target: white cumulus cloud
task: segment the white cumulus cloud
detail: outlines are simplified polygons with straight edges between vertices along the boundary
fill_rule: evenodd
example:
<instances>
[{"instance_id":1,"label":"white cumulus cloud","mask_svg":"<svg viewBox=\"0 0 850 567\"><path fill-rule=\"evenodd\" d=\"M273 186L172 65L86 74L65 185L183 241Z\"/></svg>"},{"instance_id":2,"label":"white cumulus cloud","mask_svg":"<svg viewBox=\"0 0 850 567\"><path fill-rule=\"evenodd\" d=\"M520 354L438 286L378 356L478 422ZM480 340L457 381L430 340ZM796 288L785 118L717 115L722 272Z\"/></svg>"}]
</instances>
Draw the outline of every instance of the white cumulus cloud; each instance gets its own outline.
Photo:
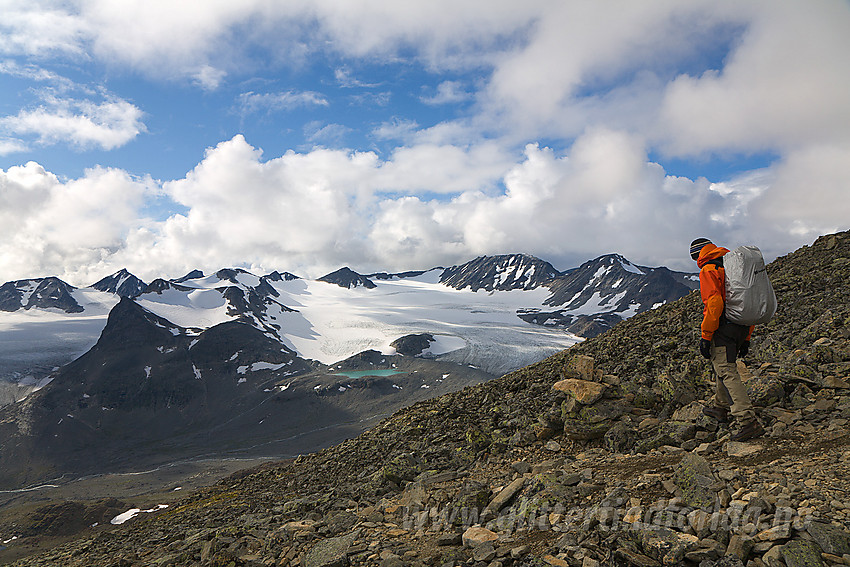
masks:
<instances>
[{"instance_id":1,"label":"white cumulus cloud","mask_svg":"<svg viewBox=\"0 0 850 567\"><path fill-rule=\"evenodd\" d=\"M39 144L47 145L59 142L67 142L80 148L97 147L108 150L124 145L146 129L142 121L143 113L138 107L124 100L114 99L98 103L87 100L64 99L52 97L46 97L46 104L33 109L22 110L16 115L0 118L0 128L19 137L34 136Z\"/></svg>"},{"instance_id":2,"label":"white cumulus cloud","mask_svg":"<svg viewBox=\"0 0 850 567\"><path fill-rule=\"evenodd\" d=\"M62 276L87 286L103 275L103 269L110 270L113 255L126 247L128 230L139 223L139 211L147 196L154 190L151 181L136 179L119 170L100 168L88 169L83 177L64 182L34 162L0 172L0 270L9 280L56 275Z\"/></svg>"}]
</instances>

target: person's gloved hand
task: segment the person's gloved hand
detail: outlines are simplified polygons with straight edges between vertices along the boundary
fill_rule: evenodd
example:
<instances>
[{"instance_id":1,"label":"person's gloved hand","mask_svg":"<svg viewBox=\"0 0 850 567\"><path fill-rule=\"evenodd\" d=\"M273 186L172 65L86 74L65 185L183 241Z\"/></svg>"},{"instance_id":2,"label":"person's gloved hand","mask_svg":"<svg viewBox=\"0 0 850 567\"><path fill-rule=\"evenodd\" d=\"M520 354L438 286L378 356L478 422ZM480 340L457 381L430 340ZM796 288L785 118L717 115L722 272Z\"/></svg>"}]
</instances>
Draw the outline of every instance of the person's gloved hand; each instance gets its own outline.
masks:
<instances>
[{"instance_id":1,"label":"person's gloved hand","mask_svg":"<svg viewBox=\"0 0 850 567\"><path fill-rule=\"evenodd\" d=\"M711 341L701 337L699 347L700 353L704 358L709 359L711 358Z\"/></svg>"},{"instance_id":2,"label":"person's gloved hand","mask_svg":"<svg viewBox=\"0 0 850 567\"><path fill-rule=\"evenodd\" d=\"M749 351L750 344L750 340L747 340L742 343L738 349L737 355L740 358L746 357Z\"/></svg>"}]
</instances>

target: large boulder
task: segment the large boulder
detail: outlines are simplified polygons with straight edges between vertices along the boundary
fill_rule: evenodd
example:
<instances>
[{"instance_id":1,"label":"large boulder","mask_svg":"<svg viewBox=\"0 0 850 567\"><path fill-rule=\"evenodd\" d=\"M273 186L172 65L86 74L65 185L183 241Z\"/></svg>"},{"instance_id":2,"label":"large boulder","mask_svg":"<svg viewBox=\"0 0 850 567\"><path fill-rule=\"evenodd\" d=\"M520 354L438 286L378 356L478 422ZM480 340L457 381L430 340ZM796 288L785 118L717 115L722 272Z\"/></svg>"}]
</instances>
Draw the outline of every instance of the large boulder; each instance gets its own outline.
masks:
<instances>
[{"instance_id":1,"label":"large boulder","mask_svg":"<svg viewBox=\"0 0 850 567\"><path fill-rule=\"evenodd\" d=\"M576 355L570 359L565 368L565 375L572 377L576 377L588 381L598 381L597 377L601 378L601 372L595 371L594 366L595 362L592 357L584 355Z\"/></svg>"},{"instance_id":2,"label":"large boulder","mask_svg":"<svg viewBox=\"0 0 850 567\"><path fill-rule=\"evenodd\" d=\"M553 389L566 393L582 405L590 405L601 399L606 389L606 384L579 379L569 378L557 382L553 385Z\"/></svg>"},{"instance_id":3,"label":"large boulder","mask_svg":"<svg viewBox=\"0 0 850 567\"><path fill-rule=\"evenodd\" d=\"M780 550L780 554L787 567L822 567L824 564L821 557L821 549L816 542L806 540L798 539L785 544Z\"/></svg>"},{"instance_id":4,"label":"large boulder","mask_svg":"<svg viewBox=\"0 0 850 567\"><path fill-rule=\"evenodd\" d=\"M664 402L669 402L676 406L686 405L692 402L698 398L697 392L693 381L684 376L674 375L668 372L662 372L656 379L656 384L660 392L661 398Z\"/></svg>"},{"instance_id":5,"label":"large boulder","mask_svg":"<svg viewBox=\"0 0 850 567\"><path fill-rule=\"evenodd\" d=\"M566 416L564 420L564 433L569 439L580 441L598 439L604 436L618 418L622 416L628 409L628 403L622 399L614 400L601 400L590 406L583 407Z\"/></svg>"},{"instance_id":6,"label":"large boulder","mask_svg":"<svg viewBox=\"0 0 850 567\"><path fill-rule=\"evenodd\" d=\"M850 533L838 527L832 525L819 522L811 522L808 526L806 530L815 540L824 552L839 556L850 554Z\"/></svg>"},{"instance_id":7,"label":"large boulder","mask_svg":"<svg viewBox=\"0 0 850 567\"><path fill-rule=\"evenodd\" d=\"M699 455L689 452L680 462L674 473L674 483L682 492L682 499L686 505L696 508L707 508L713 506L717 497L717 481L707 460Z\"/></svg>"}]
</instances>

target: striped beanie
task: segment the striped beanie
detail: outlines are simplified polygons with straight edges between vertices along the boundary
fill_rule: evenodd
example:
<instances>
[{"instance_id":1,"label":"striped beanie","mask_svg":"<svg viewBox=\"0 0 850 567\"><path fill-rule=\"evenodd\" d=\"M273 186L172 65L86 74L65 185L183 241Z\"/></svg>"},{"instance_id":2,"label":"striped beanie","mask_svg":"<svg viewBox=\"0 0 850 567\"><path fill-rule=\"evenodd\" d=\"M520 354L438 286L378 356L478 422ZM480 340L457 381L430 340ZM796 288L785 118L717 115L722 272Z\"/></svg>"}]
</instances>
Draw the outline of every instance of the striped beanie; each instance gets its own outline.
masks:
<instances>
[{"instance_id":1,"label":"striped beanie","mask_svg":"<svg viewBox=\"0 0 850 567\"><path fill-rule=\"evenodd\" d=\"M709 239L703 238L697 238L691 243L690 248L690 254L693 259L696 260L698 259L701 249L706 245L711 243Z\"/></svg>"}]
</instances>

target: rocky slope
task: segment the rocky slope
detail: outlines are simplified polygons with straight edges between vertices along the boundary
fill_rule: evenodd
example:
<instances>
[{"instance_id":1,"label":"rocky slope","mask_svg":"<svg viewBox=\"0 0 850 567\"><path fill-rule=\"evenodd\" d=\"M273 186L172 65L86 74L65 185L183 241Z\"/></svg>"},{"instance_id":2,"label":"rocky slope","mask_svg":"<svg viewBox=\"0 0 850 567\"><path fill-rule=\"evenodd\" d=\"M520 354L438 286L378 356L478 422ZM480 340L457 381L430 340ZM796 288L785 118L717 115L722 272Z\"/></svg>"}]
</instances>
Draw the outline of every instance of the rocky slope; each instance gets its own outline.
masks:
<instances>
[{"instance_id":1,"label":"rocky slope","mask_svg":"<svg viewBox=\"0 0 850 567\"><path fill-rule=\"evenodd\" d=\"M781 305L776 318L754 334L748 389L768 434L746 444L728 442L729 426L706 419L699 411L711 394L709 368L696 351L701 308L697 293L625 321L603 335L499 379L410 406L355 439L317 453L238 474L167 509L118 529L105 529L17 565L359 565L582 566L613 565L788 566L850 564L850 436L850 232L822 237L812 245L778 259L768 267Z\"/></svg>"}]
</instances>

